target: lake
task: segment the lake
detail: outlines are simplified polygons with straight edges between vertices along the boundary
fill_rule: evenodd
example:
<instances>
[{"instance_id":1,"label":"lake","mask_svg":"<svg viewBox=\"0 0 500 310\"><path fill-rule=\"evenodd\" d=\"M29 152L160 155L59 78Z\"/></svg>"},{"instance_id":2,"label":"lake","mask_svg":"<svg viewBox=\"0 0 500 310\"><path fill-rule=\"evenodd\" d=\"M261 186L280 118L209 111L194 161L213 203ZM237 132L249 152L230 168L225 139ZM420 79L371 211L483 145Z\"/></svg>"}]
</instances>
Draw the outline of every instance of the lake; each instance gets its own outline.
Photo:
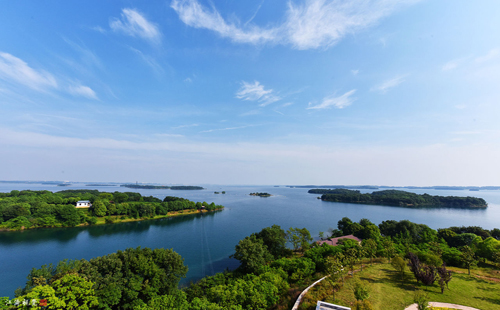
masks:
<instances>
[{"instance_id":1,"label":"lake","mask_svg":"<svg viewBox=\"0 0 500 310\"><path fill-rule=\"evenodd\" d=\"M321 230L325 232L330 228L336 228L338 220L346 216L355 221L366 218L377 224L385 220L400 220L407 219L413 222L425 224L435 229L453 226L480 226L487 229L500 228L500 191L481 191L404 189L420 194L451 196L471 196L484 198L490 206L485 210L434 209L418 209L325 202L317 199L318 195L308 194L308 189L266 186L207 186L206 190L197 191L167 190L137 190L115 186L87 187L83 184L64 187L36 184L0 183L0 192L29 189L36 190L97 189L101 191L123 191L138 192L146 196L152 195L162 199L166 196L178 196L194 201L214 202L226 206L223 211L201 215L192 215L167 219L87 227L42 229L19 232L0 232L0 296L14 297L14 289L25 285L26 277L32 268L66 259L88 259L132 247L171 248L181 255L190 270L182 283L186 284L207 275L237 267L239 262L229 258L239 240L266 227L276 224L286 230L291 227L306 227L316 238ZM274 196L265 198L247 195L252 192L268 192ZM226 194L214 194L214 191L226 191ZM361 190L369 193L373 190Z\"/></svg>"}]
</instances>

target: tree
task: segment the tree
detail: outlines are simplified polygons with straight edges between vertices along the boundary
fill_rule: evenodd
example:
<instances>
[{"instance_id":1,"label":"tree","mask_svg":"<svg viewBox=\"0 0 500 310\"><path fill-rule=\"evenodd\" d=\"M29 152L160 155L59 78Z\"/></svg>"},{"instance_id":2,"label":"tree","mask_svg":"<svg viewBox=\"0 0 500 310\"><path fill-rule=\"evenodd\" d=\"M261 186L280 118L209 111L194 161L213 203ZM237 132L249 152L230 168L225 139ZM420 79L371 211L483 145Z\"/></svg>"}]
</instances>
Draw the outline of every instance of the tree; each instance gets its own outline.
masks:
<instances>
[{"instance_id":1,"label":"tree","mask_svg":"<svg viewBox=\"0 0 500 310\"><path fill-rule=\"evenodd\" d=\"M258 233L256 235L257 238L261 239L266 246L269 252L273 255L276 260L282 257L287 255L289 251L286 247L286 233L281 227L277 225L272 225L274 226L264 228Z\"/></svg>"},{"instance_id":2,"label":"tree","mask_svg":"<svg viewBox=\"0 0 500 310\"><path fill-rule=\"evenodd\" d=\"M255 272L258 268L272 260L272 256L269 252L262 239L258 239L254 234L250 236L245 238L238 243L235 247L235 253L231 256L238 260L239 260L241 264L240 268L247 272L251 273Z\"/></svg>"},{"instance_id":3,"label":"tree","mask_svg":"<svg viewBox=\"0 0 500 310\"><path fill-rule=\"evenodd\" d=\"M90 210L93 215L97 217L102 217L106 215L107 211L107 209L104 203L100 200L95 200L93 204L92 205L91 210Z\"/></svg>"},{"instance_id":4,"label":"tree","mask_svg":"<svg viewBox=\"0 0 500 310\"><path fill-rule=\"evenodd\" d=\"M94 283L88 281L76 274L67 274L50 285L55 289L56 296L65 303L65 309L80 309L84 310L96 308L99 304L93 288Z\"/></svg>"},{"instance_id":5,"label":"tree","mask_svg":"<svg viewBox=\"0 0 500 310\"><path fill-rule=\"evenodd\" d=\"M357 301L362 301L368 298L369 296L369 292L366 283L362 281L358 280L353 282L352 288L354 295Z\"/></svg>"},{"instance_id":6,"label":"tree","mask_svg":"<svg viewBox=\"0 0 500 310\"><path fill-rule=\"evenodd\" d=\"M414 297L414 301L417 305L418 310L426 310L428 307L428 297L423 291L419 290L417 292L416 290Z\"/></svg>"},{"instance_id":7,"label":"tree","mask_svg":"<svg viewBox=\"0 0 500 310\"><path fill-rule=\"evenodd\" d=\"M384 249L384 253L389 263L390 261L390 259L394 256L395 252L395 248L394 243L390 238L391 237L384 237L382 240L382 245Z\"/></svg>"},{"instance_id":8,"label":"tree","mask_svg":"<svg viewBox=\"0 0 500 310\"><path fill-rule=\"evenodd\" d=\"M476 264L477 263L477 259L476 259L474 250L470 247L466 245L467 246L462 247L461 250L461 260L463 264L467 267L468 271L468 275L470 276L470 268Z\"/></svg>"},{"instance_id":9,"label":"tree","mask_svg":"<svg viewBox=\"0 0 500 310\"><path fill-rule=\"evenodd\" d=\"M373 258L377 257L376 256L377 250L377 243L372 239L364 239L362 243L363 247L365 250L367 255L370 259L370 263L372 263Z\"/></svg>"},{"instance_id":10,"label":"tree","mask_svg":"<svg viewBox=\"0 0 500 310\"><path fill-rule=\"evenodd\" d=\"M342 283L344 283L344 269L341 258L340 256L332 256L327 258L326 267L327 272L329 276L328 276L327 280L331 283L332 287L334 288L332 293L334 296L335 290L335 285L338 279L342 277Z\"/></svg>"},{"instance_id":11,"label":"tree","mask_svg":"<svg viewBox=\"0 0 500 310\"><path fill-rule=\"evenodd\" d=\"M293 245L294 251L298 251L301 247L303 251L309 247L309 243L313 240L311 236L309 231L305 228L299 229L301 228L291 228L287 231L286 235L286 239Z\"/></svg>"},{"instance_id":12,"label":"tree","mask_svg":"<svg viewBox=\"0 0 500 310\"><path fill-rule=\"evenodd\" d=\"M405 269L406 271L407 264L403 258L399 256L396 256L392 258L391 264L392 266L397 272L401 277L402 282L404 278Z\"/></svg>"},{"instance_id":13,"label":"tree","mask_svg":"<svg viewBox=\"0 0 500 310\"><path fill-rule=\"evenodd\" d=\"M444 292L445 285L447 287L448 287L448 283L451 281L452 277L452 272L447 270L445 265L444 263L441 267L437 268L437 271L440 278L439 279L439 285L441 289L442 295Z\"/></svg>"}]
</instances>

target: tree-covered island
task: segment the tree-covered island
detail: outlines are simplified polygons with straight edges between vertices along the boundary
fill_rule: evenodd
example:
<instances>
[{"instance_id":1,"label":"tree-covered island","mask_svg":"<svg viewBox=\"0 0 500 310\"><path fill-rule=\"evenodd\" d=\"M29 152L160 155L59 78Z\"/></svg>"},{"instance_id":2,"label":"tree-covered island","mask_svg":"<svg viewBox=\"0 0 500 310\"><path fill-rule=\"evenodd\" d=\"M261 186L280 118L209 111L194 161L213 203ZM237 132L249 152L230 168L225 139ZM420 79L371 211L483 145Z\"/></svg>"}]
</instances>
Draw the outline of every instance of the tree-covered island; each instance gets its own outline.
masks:
<instances>
[{"instance_id":1,"label":"tree-covered island","mask_svg":"<svg viewBox=\"0 0 500 310\"><path fill-rule=\"evenodd\" d=\"M255 196L264 197L268 197L272 196L272 195L266 192L261 193L259 192L254 192L256 193L251 193L248 195Z\"/></svg>"},{"instance_id":2,"label":"tree-covered island","mask_svg":"<svg viewBox=\"0 0 500 310\"><path fill-rule=\"evenodd\" d=\"M162 200L152 196L146 196L133 192L100 192L96 190L66 190L53 193L49 191L14 190L9 193L0 193L0 230L15 230L48 227L67 227L135 221L147 219L158 219L181 214L187 214L220 210L225 207L205 202L195 202L182 198L167 196ZM77 202L87 203L91 207L83 208L76 208Z\"/></svg>"},{"instance_id":3,"label":"tree-covered island","mask_svg":"<svg viewBox=\"0 0 500 310\"><path fill-rule=\"evenodd\" d=\"M405 207L422 207L431 208L435 207L450 208L466 208L470 209L487 208L487 203L483 198L469 197L445 196L436 196L425 194L422 195L399 190L388 190L376 191L364 194L357 190L339 189L311 189L307 193L316 194L322 194L321 200L325 201L336 202L364 204L375 205L383 205Z\"/></svg>"}]
</instances>

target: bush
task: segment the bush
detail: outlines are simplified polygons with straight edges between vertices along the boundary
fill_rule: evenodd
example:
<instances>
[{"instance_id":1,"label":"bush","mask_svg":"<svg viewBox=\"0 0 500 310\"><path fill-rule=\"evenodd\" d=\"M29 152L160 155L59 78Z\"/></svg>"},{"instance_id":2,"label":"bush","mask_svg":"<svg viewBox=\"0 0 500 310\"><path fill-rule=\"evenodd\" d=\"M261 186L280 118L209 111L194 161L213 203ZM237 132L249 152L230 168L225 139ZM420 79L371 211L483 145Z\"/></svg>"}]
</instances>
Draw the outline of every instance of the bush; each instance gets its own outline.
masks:
<instances>
[{"instance_id":1,"label":"bush","mask_svg":"<svg viewBox=\"0 0 500 310\"><path fill-rule=\"evenodd\" d=\"M105 223L108 224L113 224L114 222L114 220L110 217L106 217L105 219Z\"/></svg>"},{"instance_id":2,"label":"bush","mask_svg":"<svg viewBox=\"0 0 500 310\"><path fill-rule=\"evenodd\" d=\"M87 218L87 223L90 225L95 225L97 222L97 218L95 217L89 217L91 218Z\"/></svg>"}]
</instances>

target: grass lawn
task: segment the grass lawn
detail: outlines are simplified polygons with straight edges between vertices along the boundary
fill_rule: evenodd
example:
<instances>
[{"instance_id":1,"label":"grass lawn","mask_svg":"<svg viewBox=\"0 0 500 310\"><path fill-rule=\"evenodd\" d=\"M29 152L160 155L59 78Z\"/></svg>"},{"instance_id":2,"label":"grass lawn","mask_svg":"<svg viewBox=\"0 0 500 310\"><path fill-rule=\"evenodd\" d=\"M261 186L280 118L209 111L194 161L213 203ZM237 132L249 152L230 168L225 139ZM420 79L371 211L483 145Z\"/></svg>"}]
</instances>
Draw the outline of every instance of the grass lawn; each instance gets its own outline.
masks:
<instances>
[{"instance_id":1,"label":"grass lawn","mask_svg":"<svg viewBox=\"0 0 500 310\"><path fill-rule=\"evenodd\" d=\"M452 303L469 306L483 310L500 310L500 278L497 273L493 273L483 270L471 270L471 276L467 276L467 270L458 268L448 268L454 272L452 279L449 284L449 289L445 289L444 294L442 294L437 282L432 286L417 285L413 274L407 271L403 283L389 263L370 265L361 272L355 273L354 278L366 281L370 294L368 299L376 310L401 310L412 303L415 291L419 289L424 291L428 296L429 301ZM317 299L345 306L352 307L355 302L353 291L349 288L354 279L350 277L339 291L333 296L332 287L328 282L324 281L308 293L300 309L315 309Z\"/></svg>"}]
</instances>

